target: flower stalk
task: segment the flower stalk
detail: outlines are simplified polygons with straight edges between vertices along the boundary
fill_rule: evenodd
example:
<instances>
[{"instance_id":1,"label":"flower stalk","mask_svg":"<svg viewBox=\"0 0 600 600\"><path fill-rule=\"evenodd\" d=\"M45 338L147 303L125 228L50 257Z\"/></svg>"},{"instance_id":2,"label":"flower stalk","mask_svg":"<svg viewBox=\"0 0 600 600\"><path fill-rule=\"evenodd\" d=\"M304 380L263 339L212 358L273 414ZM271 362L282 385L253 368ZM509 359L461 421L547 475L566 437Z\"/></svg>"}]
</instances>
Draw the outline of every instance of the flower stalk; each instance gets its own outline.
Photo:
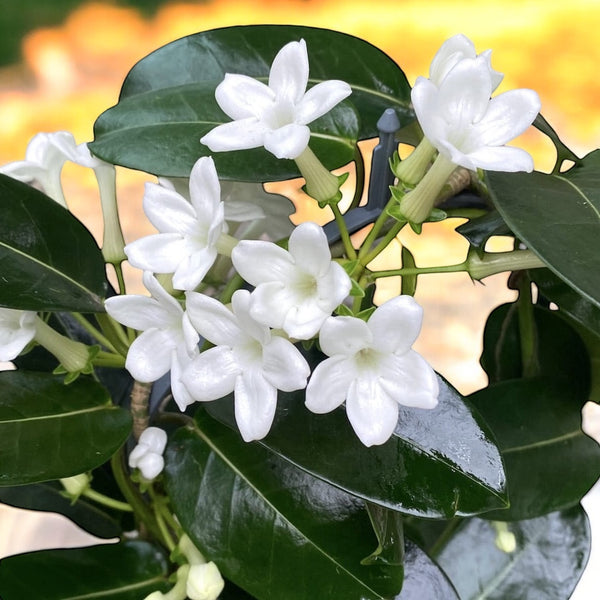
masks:
<instances>
[{"instance_id":1,"label":"flower stalk","mask_svg":"<svg viewBox=\"0 0 600 600\"><path fill-rule=\"evenodd\" d=\"M470 252L466 263L466 269L474 280L480 280L492 275L502 272L523 270L527 269L545 267L545 263L540 259L530 250L518 250L514 251L491 253L484 253L482 257L475 251Z\"/></svg>"}]
</instances>

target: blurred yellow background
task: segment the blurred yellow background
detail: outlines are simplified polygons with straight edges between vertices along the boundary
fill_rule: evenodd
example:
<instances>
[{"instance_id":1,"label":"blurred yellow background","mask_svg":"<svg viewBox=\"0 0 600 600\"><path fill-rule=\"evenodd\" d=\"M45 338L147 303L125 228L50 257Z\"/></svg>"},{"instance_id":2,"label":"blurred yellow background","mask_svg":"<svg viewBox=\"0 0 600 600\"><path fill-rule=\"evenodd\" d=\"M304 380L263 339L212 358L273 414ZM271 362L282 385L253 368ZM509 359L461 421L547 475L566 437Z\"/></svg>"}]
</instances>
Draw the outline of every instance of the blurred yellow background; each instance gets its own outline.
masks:
<instances>
[{"instance_id":1,"label":"blurred yellow background","mask_svg":"<svg viewBox=\"0 0 600 600\"><path fill-rule=\"evenodd\" d=\"M101 2L83 3L58 26L30 31L23 40L23 63L0 69L0 164L24 158L27 141L39 131L69 130L79 142L92 140L95 117L116 102L123 78L135 62L156 48L182 36L203 30L230 25L260 23L288 23L333 28L368 40L396 59L412 84L418 75L427 75L430 60L445 39L460 32L474 40L478 52L492 47L492 65L506 76L498 92L518 87L534 88L542 99L542 112L571 148L582 156L595 147L600 136L600 79L597 74L600 64L600 46L596 40L600 25L600 3L596 0L572 0L560 4L539 0L411 0L349 1L342 4L334 0L285 0L258 2L220 0L203 3L168 3L146 18L138 10ZM465 274L421 277L417 297L426 308L424 330L418 349L465 394L485 384L485 377L477 364L482 328L489 309L514 295L505 288L505 275L486 279L485 285L473 284ZM402 239L416 255L419 266L462 262L466 247L454 230L456 219L420 238L406 234ZM93 174L73 165L65 166L63 181L69 206L97 237L101 234L100 215ZM119 176L119 198L127 242L152 231L141 213L142 184L149 176L121 169ZM537 170L550 171L555 158L551 144L533 128L516 141L534 155ZM388 281L386 294L398 293L398 281ZM306 207L301 207L297 220L307 218Z\"/></svg>"}]
</instances>

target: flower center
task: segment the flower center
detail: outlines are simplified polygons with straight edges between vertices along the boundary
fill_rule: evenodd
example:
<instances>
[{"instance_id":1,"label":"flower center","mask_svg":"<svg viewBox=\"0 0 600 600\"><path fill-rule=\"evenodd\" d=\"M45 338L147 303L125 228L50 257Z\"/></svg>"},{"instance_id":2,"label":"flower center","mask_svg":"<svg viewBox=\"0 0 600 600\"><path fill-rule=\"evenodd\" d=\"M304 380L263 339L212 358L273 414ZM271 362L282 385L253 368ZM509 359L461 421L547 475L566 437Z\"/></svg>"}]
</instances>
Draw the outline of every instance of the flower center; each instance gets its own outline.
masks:
<instances>
[{"instance_id":1,"label":"flower center","mask_svg":"<svg viewBox=\"0 0 600 600\"><path fill-rule=\"evenodd\" d=\"M247 367L254 366L262 364L263 348L259 341L249 337L249 338L239 345L234 348L234 352L239 363Z\"/></svg>"},{"instance_id":2,"label":"flower center","mask_svg":"<svg viewBox=\"0 0 600 600\"><path fill-rule=\"evenodd\" d=\"M294 283L294 290L301 301L316 296L318 289L317 281L315 277L308 273L304 273L300 272Z\"/></svg>"},{"instance_id":3,"label":"flower center","mask_svg":"<svg viewBox=\"0 0 600 600\"><path fill-rule=\"evenodd\" d=\"M264 115L264 121L268 127L274 130L294 122L294 104L288 100L283 100L279 99L274 104L271 110Z\"/></svg>"},{"instance_id":4,"label":"flower center","mask_svg":"<svg viewBox=\"0 0 600 600\"><path fill-rule=\"evenodd\" d=\"M381 360L382 353L372 348L368 347L360 350L355 354L355 363L358 371L368 371L377 370Z\"/></svg>"}]
</instances>

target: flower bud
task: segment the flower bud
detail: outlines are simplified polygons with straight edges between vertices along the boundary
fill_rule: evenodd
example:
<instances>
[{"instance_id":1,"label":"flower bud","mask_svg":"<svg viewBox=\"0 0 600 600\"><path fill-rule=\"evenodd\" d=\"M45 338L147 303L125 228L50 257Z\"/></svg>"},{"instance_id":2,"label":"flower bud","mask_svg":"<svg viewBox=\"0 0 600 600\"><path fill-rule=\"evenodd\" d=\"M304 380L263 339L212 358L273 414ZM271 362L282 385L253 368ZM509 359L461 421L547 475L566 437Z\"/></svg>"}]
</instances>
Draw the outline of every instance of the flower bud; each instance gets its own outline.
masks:
<instances>
[{"instance_id":1,"label":"flower bud","mask_svg":"<svg viewBox=\"0 0 600 600\"><path fill-rule=\"evenodd\" d=\"M90 483L90 477L87 473L84 473L70 477L59 479L66 492L75 502L88 488Z\"/></svg>"},{"instance_id":2,"label":"flower bud","mask_svg":"<svg viewBox=\"0 0 600 600\"><path fill-rule=\"evenodd\" d=\"M321 204L325 204L338 201L341 197L340 186L343 181L326 169L309 147L306 148L295 160L296 163L306 182L306 193Z\"/></svg>"},{"instance_id":3,"label":"flower bud","mask_svg":"<svg viewBox=\"0 0 600 600\"><path fill-rule=\"evenodd\" d=\"M192 600L216 600L224 587L224 581L217 566L212 562L207 563L192 565L190 569L187 581L186 590L188 597Z\"/></svg>"}]
</instances>

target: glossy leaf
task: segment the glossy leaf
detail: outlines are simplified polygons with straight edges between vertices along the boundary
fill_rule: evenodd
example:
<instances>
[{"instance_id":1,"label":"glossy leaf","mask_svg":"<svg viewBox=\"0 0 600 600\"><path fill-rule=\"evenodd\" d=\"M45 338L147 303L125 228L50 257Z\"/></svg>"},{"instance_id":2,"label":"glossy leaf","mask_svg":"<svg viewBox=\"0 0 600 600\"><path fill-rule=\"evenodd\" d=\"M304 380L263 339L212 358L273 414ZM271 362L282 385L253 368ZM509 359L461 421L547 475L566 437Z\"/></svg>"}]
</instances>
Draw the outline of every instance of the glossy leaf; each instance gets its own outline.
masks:
<instances>
[{"instance_id":1,"label":"glossy leaf","mask_svg":"<svg viewBox=\"0 0 600 600\"><path fill-rule=\"evenodd\" d=\"M438 407L430 411L401 407L398 425L391 439L383 445L366 448L351 429L343 407L324 415L313 414L304 407L304 392L279 393L278 408L271 431L261 443L282 457L320 478L366 500L404 513L437 518L463 514L472 514L505 506L504 473L500 455L487 426L467 402L444 380L440 379L440 394ZM235 429L232 398L206 404L206 409L211 415Z\"/></svg>"},{"instance_id":2,"label":"glossy leaf","mask_svg":"<svg viewBox=\"0 0 600 600\"><path fill-rule=\"evenodd\" d=\"M540 174L488 172L486 177L492 199L503 218L517 237L539 256L555 274L596 305L600 305L600 151L594 151L585 157L583 161L565 173L554 175Z\"/></svg>"},{"instance_id":3,"label":"glossy leaf","mask_svg":"<svg viewBox=\"0 0 600 600\"><path fill-rule=\"evenodd\" d=\"M567 511L558 512L542 517L508 524L508 530L516 537L516 548L514 552L504 552L495 545L497 533L492 523L478 519L464 520L436 558L438 562L455 586L462 600L553 599L569 599L585 567L589 556L591 539L588 521L582 507L575 507Z\"/></svg>"},{"instance_id":4,"label":"glossy leaf","mask_svg":"<svg viewBox=\"0 0 600 600\"><path fill-rule=\"evenodd\" d=\"M369 566L361 565L361 560L377 547L377 541L361 500L309 475L255 443L246 444L235 433L200 410L196 417L198 429L180 429L172 438L166 452L166 484L176 515L189 536L205 555L211 557L226 577L258 599L310 600L331 597L366 600L395 596L402 586L402 568L380 564Z\"/></svg>"},{"instance_id":5,"label":"glossy leaf","mask_svg":"<svg viewBox=\"0 0 600 600\"><path fill-rule=\"evenodd\" d=\"M589 361L585 346L579 335L559 313L534 305L532 309L535 328L537 365L537 374L567 381L572 388L575 394L584 399L589 389ZM518 306L516 302L499 306L489 315L484 332L484 346L481 358L481 364L492 382L520 378L522 374L521 350L519 336Z\"/></svg>"},{"instance_id":6,"label":"glossy leaf","mask_svg":"<svg viewBox=\"0 0 600 600\"><path fill-rule=\"evenodd\" d=\"M0 222L0 260L2 275L2 284L0 288L0 306L36 311L59 310L69 310L83 312L104 312L103 301L106 291L105 267L101 253L89 231L68 211L39 191L30 186L4 175L0 174L0 208L2 215Z\"/></svg>"},{"instance_id":7,"label":"glossy leaf","mask_svg":"<svg viewBox=\"0 0 600 600\"><path fill-rule=\"evenodd\" d=\"M70 499L62 495L64 488L57 480L48 482L10 487L0 487L0 502L12 506L29 510L44 511L61 514L92 535L102 538L113 538L122 534L122 528L117 517L108 510L82 496L73 504Z\"/></svg>"},{"instance_id":8,"label":"glossy leaf","mask_svg":"<svg viewBox=\"0 0 600 600\"><path fill-rule=\"evenodd\" d=\"M155 590L166 591L172 586L165 581L168 575L166 557L158 547L142 541L129 541L121 543L71 549L48 550L13 556L0 560L0 588L3 600L43 599L48 600L92 600L96 599L125 600L139 600Z\"/></svg>"},{"instance_id":9,"label":"glossy leaf","mask_svg":"<svg viewBox=\"0 0 600 600\"><path fill-rule=\"evenodd\" d=\"M108 460L127 438L131 427L131 418L128 412L111 404L106 390L93 380L81 378L65 387L60 378L44 373L13 371L0 372L0 386L2 390L0 406L0 486L11 486L46 481L74 475L94 468Z\"/></svg>"},{"instance_id":10,"label":"glossy leaf","mask_svg":"<svg viewBox=\"0 0 600 600\"><path fill-rule=\"evenodd\" d=\"M393 108L402 116L413 122L414 114L410 106L410 86L400 67L386 54L365 40L334 30L294 25L252 25L221 28L190 35L163 46L137 63L126 77L119 99L153 90L163 89L205 81L220 83L227 73L240 73L266 81L273 58L284 45L291 41L306 40L308 52L310 73L309 87L325 80L338 79L345 81L354 89L351 98L361 116L361 139L378 136L377 122L386 108ZM342 61L331 57L345 57ZM181 68L172 68L176 64Z\"/></svg>"},{"instance_id":11,"label":"glossy leaf","mask_svg":"<svg viewBox=\"0 0 600 600\"><path fill-rule=\"evenodd\" d=\"M560 140L559 136L546 119L540 113L536 118L533 124L536 128L550 138L556 149L557 153L556 163L553 169L553 173L558 173L564 161L569 160L578 163L582 160Z\"/></svg>"},{"instance_id":12,"label":"glossy leaf","mask_svg":"<svg viewBox=\"0 0 600 600\"><path fill-rule=\"evenodd\" d=\"M533 518L576 505L600 476L600 445L581 431L581 409L584 401L567 382L547 377L504 381L477 392L469 397L494 432L505 463L510 505L509 509L485 513L484 518L503 520L517 520Z\"/></svg>"},{"instance_id":13,"label":"glossy leaf","mask_svg":"<svg viewBox=\"0 0 600 600\"><path fill-rule=\"evenodd\" d=\"M355 140L378 136L376 124L385 109L393 107L405 121L415 120L410 104L410 87L404 74L391 58L364 40L335 31L301 26L259 25L233 27L211 30L184 37L153 52L134 66L125 80L118 105L105 113L97 121L92 151L106 160L165 175L187 175L193 162L208 150L199 143L200 136L218 123L231 120L215 106L214 90L227 73L241 73L266 81L272 61L279 49L288 42L304 38L307 43L310 67L310 86L329 79L341 79L354 87L350 101L310 125L313 135L310 145L330 169L350 162L353 158L341 144L328 143L318 134ZM220 177L262 181L294 177L299 174L293 161L278 161L262 149L253 151L214 154ZM162 114L159 104L169 102L169 110L177 110L186 120L187 125L178 127L172 122L170 135L139 129L133 106L144 106L149 127L154 120L166 118L161 114L152 115L152 105ZM176 98L177 90L185 90L190 104L184 108L185 99ZM355 130L357 124L353 104L360 115L360 130ZM119 127L131 127L122 135L118 135ZM197 122L212 120L211 124L200 127ZM332 60L333 56L344 56L344 61ZM254 170L248 169L247 164L254 164Z\"/></svg>"},{"instance_id":14,"label":"glossy leaf","mask_svg":"<svg viewBox=\"0 0 600 600\"><path fill-rule=\"evenodd\" d=\"M90 146L93 153L109 162L163 176L176 177L188 177L194 163L202 156L212 156L220 178L259 182L287 179L300 175L294 161L278 159L263 148L243 151L212 153L208 147L200 143L200 138L217 125L232 121L219 108L214 98L215 82L201 82L172 88L154 90L122 99L118 104L101 115L94 125L95 141ZM358 133L358 116L350 103L344 102L330 112L311 124L311 147L329 170L342 166L353 160L355 143Z\"/></svg>"}]
</instances>

